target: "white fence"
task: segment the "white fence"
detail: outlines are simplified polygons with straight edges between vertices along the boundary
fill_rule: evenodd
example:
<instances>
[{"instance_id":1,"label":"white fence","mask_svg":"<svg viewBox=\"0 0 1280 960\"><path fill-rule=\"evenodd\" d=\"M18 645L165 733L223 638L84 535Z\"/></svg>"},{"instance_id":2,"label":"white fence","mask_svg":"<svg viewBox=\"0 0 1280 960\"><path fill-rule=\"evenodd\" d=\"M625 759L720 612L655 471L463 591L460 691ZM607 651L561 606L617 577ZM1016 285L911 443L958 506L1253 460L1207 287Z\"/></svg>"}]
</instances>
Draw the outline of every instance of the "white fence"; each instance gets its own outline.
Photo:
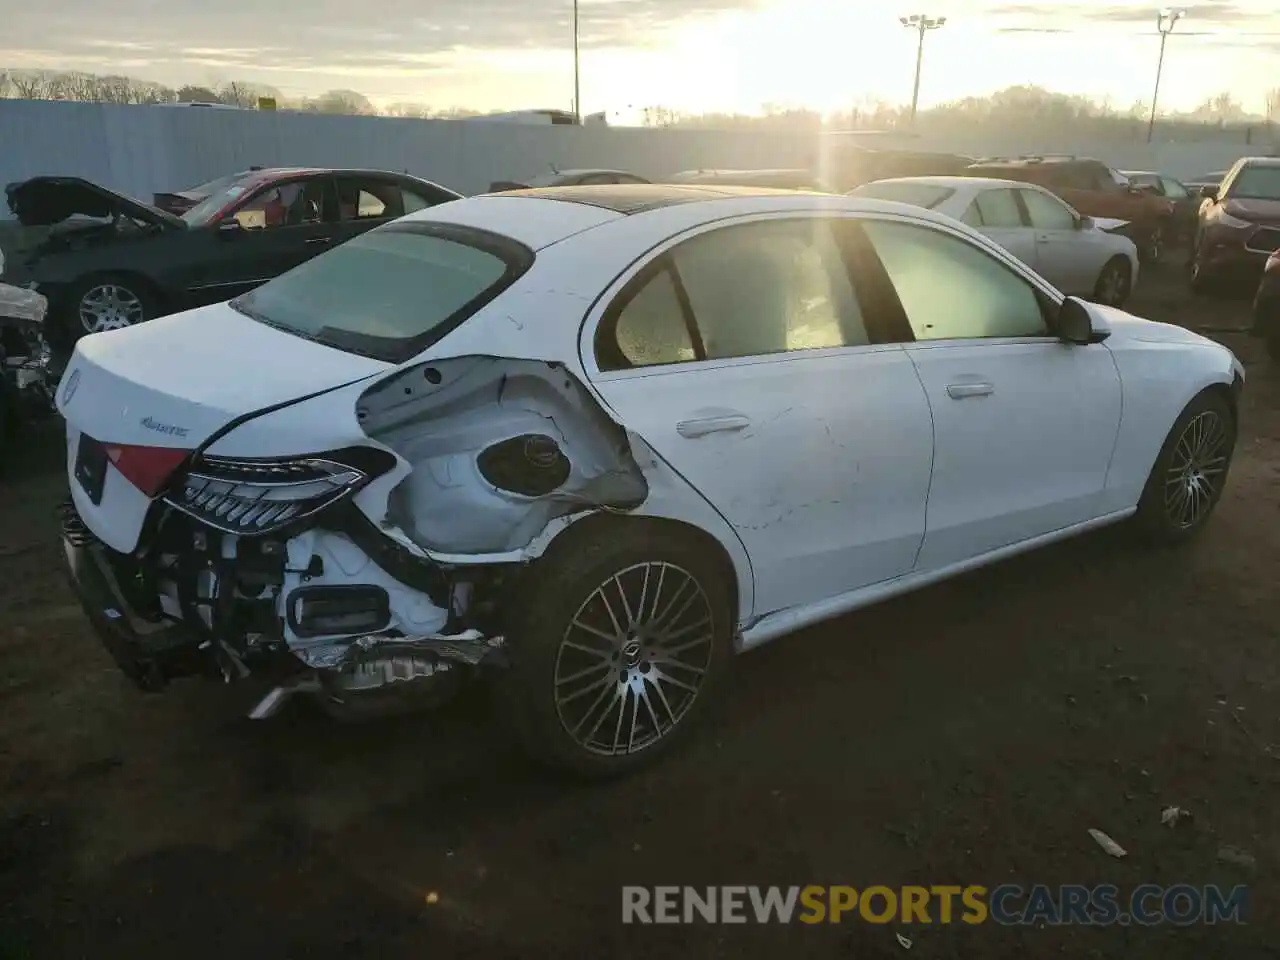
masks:
<instances>
[{"instance_id":1,"label":"white fence","mask_svg":"<svg viewBox=\"0 0 1280 960\"><path fill-rule=\"evenodd\" d=\"M401 170L431 179L464 193L482 192L494 180L526 178L556 168L601 167L625 169L656 180L686 168L810 167L819 163L820 145L813 137L736 131L545 126L457 121L335 116L282 112L232 111L39 101L0 100L0 185L40 174L81 176L147 199L155 191L179 189L252 165L367 167ZM1270 148L1223 142L1144 144L1028 141L1015 135L991 139L922 137L908 141L914 147L977 154L1055 151L1096 156L1122 168L1159 169L1178 177L1224 168L1247 151L1270 152Z\"/></svg>"}]
</instances>

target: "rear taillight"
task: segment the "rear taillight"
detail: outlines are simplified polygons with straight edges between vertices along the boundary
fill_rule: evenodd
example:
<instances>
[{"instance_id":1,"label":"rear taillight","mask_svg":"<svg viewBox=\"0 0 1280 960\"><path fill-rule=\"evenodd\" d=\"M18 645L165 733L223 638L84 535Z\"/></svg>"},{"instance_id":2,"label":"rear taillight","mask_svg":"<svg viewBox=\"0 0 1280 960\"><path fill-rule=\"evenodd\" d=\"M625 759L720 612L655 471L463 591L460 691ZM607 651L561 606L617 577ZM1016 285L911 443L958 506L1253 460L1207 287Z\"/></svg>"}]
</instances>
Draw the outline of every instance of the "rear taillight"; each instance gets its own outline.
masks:
<instances>
[{"instance_id":1,"label":"rear taillight","mask_svg":"<svg viewBox=\"0 0 1280 960\"><path fill-rule=\"evenodd\" d=\"M285 460L238 460L210 457L199 458L164 499L168 504L226 533L256 536L274 532L305 518L348 497L396 462L387 454L385 464L380 457L372 458L366 469L319 456Z\"/></svg>"},{"instance_id":2,"label":"rear taillight","mask_svg":"<svg viewBox=\"0 0 1280 960\"><path fill-rule=\"evenodd\" d=\"M117 470L138 489L149 497L154 497L161 491L180 464L191 454L191 450L133 445L103 443L106 454Z\"/></svg>"}]
</instances>

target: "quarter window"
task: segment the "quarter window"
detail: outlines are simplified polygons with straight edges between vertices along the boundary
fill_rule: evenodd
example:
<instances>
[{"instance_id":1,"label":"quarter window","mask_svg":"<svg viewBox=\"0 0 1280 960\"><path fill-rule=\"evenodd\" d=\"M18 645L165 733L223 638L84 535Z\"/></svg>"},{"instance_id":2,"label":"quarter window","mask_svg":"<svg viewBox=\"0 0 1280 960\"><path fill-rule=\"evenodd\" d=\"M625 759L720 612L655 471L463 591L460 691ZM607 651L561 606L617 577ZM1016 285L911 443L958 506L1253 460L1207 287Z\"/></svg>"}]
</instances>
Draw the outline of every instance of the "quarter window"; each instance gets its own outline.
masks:
<instances>
[{"instance_id":1,"label":"quarter window","mask_svg":"<svg viewBox=\"0 0 1280 960\"><path fill-rule=\"evenodd\" d=\"M1015 228L1023 226L1021 214L1012 189L999 189L982 192L975 200L975 206L984 226L995 228Z\"/></svg>"},{"instance_id":2,"label":"quarter window","mask_svg":"<svg viewBox=\"0 0 1280 960\"><path fill-rule=\"evenodd\" d=\"M1167 178L1161 178L1160 182L1163 190L1164 196L1171 199L1186 199L1189 195L1187 189L1178 181Z\"/></svg>"},{"instance_id":3,"label":"quarter window","mask_svg":"<svg viewBox=\"0 0 1280 960\"><path fill-rule=\"evenodd\" d=\"M385 181L342 178L337 183L340 217L343 220L386 219L402 216L405 212L405 201L400 188L397 184Z\"/></svg>"},{"instance_id":4,"label":"quarter window","mask_svg":"<svg viewBox=\"0 0 1280 960\"><path fill-rule=\"evenodd\" d=\"M607 311L596 337L597 361L602 371L703 359L723 359L867 344L868 336L838 243L827 220L803 219L730 226L697 236L665 253L652 274Z\"/></svg>"},{"instance_id":5,"label":"quarter window","mask_svg":"<svg viewBox=\"0 0 1280 960\"><path fill-rule=\"evenodd\" d=\"M938 230L868 219L863 225L899 297L916 341L1007 337L1046 336L1048 332L1040 302L1033 287L1005 265L972 244Z\"/></svg>"},{"instance_id":6,"label":"quarter window","mask_svg":"<svg viewBox=\"0 0 1280 960\"><path fill-rule=\"evenodd\" d=\"M1022 190L1021 194L1033 227L1042 230L1073 230L1075 225L1075 216L1067 206L1052 196L1033 190Z\"/></svg>"}]
</instances>

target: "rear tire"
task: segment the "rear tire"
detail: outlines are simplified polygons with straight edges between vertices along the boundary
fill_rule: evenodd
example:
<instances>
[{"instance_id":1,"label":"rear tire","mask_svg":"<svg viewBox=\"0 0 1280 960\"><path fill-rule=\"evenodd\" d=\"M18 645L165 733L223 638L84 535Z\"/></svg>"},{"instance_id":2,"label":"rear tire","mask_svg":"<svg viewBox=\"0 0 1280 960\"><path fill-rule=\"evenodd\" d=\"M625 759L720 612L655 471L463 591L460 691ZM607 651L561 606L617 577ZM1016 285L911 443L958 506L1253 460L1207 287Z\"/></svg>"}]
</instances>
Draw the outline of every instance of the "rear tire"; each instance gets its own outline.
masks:
<instances>
[{"instance_id":1,"label":"rear tire","mask_svg":"<svg viewBox=\"0 0 1280 960\"><path fill-rule=\"evenodd\" d=\"M556 769L587 779L623 775L652 761L685 736L705 712L728 665L735 614L723 564L695 541L663 527L612 527L548 553L533 570L506 640L510 666L499 678L497 692L522 744L533 758Z\"/></svg>"},{"instance_id":2,"label":"rear tire","mask_svg":"<svg viewBox=\"0 0 1280 960\"><path fill-rule=\"evenodd\" d=\"M1174 423L1155 461L1138 505L1136 526L1148 541L1157 544L1175 544L1190 539L1204 527L1219 502L1228 476L1237 434L1234 413L1225 399L1217 392L1205 391L1194 398Z\"/></svg>"}]
</instances>

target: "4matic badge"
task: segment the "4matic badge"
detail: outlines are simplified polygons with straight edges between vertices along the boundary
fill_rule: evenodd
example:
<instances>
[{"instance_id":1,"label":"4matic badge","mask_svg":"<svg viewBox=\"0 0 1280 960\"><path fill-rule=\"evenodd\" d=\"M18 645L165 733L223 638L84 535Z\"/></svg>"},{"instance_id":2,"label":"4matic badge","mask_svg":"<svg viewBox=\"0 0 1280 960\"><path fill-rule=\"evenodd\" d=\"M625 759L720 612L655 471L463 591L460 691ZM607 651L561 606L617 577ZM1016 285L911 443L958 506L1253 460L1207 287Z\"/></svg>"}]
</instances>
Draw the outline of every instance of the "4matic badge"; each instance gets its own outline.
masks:
<instances>
[{"instance_id":1,"label":"4matic badge","mask_svg":"<svg viewBox=\"0 0 1280 960\"><path fill-rule=\"evenodd\" d=\"M179 437L186 437L189 431L188 428L175 425L161 423L156 421L149 417L146 417L139 422L145 428L163 434Z\"/></svg>"}]
</instances>

